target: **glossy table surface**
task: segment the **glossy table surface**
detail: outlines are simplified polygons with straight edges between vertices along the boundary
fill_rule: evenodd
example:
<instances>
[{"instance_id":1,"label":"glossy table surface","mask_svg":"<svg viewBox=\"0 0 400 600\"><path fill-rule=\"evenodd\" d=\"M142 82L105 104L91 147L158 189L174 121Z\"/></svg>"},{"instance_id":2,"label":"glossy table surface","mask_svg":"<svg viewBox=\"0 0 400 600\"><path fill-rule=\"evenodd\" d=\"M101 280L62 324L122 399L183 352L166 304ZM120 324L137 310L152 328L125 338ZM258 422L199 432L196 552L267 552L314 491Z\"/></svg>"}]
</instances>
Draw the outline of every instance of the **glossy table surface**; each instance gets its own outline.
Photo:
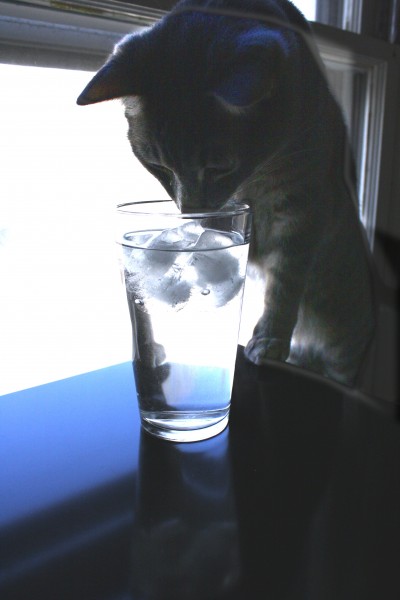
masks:
<instances>
[{"instance_id":1,"label":"glossy table surface","mask_svg":"<svg viewBox=\"0 0 400 600\"><path fill-rule=\"evenodd\" d=\"M257 368L245 362L239 348L230 423L222 434L204 442L180 445L158 440L140 430L131 365L127 363L5 396L0 399L0 600L179 600L246 599L287 600L400 600L400 428L396 411L290 368L272 366Z\"/></svg>"}]
</instances>

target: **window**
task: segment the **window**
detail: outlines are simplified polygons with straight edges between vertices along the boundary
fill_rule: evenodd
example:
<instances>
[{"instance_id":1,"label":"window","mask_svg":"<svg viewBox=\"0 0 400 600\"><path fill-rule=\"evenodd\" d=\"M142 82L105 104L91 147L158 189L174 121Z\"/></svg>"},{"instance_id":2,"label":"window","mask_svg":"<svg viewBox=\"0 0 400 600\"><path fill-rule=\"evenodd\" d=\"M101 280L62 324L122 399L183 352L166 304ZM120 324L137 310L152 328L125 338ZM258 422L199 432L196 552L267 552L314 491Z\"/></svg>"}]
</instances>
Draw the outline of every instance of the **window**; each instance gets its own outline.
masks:
<instances>
[{"instance_id":1,"label":"window","mask_svg":"<svg viewBox=\"0 0 400 600\"><path fill-rule=\"evenodd\" d=\"M9 25L6 35L21 43L7 44L7 64L0 63L2 90L0 101L0 163L3 167L0 182L0 278L3 284L0 296L1 364L0 395L130 359L131 343L124 322L126 307L117 267L110 217L115 204L138 198L166 197L165 191L157 181L135 162L126 137L127 125L119 102L94 106L87 110L76 105L76 98L121 34L94 29L77 31L75 24L55 24L48 20L52 15L41 12L41 20L22 21L9 10L1 22ZM68 44L92 46L74 54L65 50ZM52 47L52 36L63 36L61 50ZM34 53L26 43L37 36L40 43ZM15 61L32 65L9 64Z\"/></svg>"},{"instance_id":2,"label":"window","mask_svg":"<svg viewBox=\"0 0 400 600\"><path fill-rule=\"evenodd\" d=\"M303 15L310 21L316 21L316 8L317 0L297 0L292 3L303 13Z\"/></svg>"},{"instance_id":3,"label":"window","mask_svg":"<svg viewBox=\"0 0 400 600\"><path fill-rule=\"evenodd\" d=\"M326 67L328 80L343 109L348 128L356 162L358 179L359 213L366 230L371 247L373 247L376 228L382 226L378 212L378 202L382 211L391 201L388 194L382 172L392 162L394 150L392 135L390 131L394 116L392 102L396 95L398 62L399 56L391 45L375 40L366 40L353 34L328 29L315 23L314 28L320 51Z\"/></svg>"},{"instance_id":4,"label":"window","mask_svg":"<svg viewBox=\"0 0 400 600\"><path fill-rule=\"evenodd\" d=\"M2 83L0 102L0 163L3 169L0 184L0 278L6 284L0 297L1 363L0 394L130 359L131 341L124 325L126 306L115 265L110 218L114 204L136 198L166 197L164 190L134 159L125 136L126 124L119 102L95 105L87 109L75 106L76 97L122 35L158 19L163 13L158 8L142 7L126 2L105 2L101 0L73 1L58 10L50 9L48 0L29 2L0 2L0 75ZM372 32L374 19L371 15L382 14L380 2L369 2L366 10L361 11L361 2L298 1L294 2L313 22L313 27L331 85L343 107L355 153L359 177L360 214L373 247L377 228L386 235L400 236L399 165L395 164L399 139L398 95L399 91L399 47L377 38L395 39L398 34L393 18L397 5L394 0L375 30L375 39L343 30ZM384 276L390 270L383 258L381 269ZM167 8L172 2L161 0L156 5ZM326 24L340 26L342 31Z\"/></svg>"}]
</instances>

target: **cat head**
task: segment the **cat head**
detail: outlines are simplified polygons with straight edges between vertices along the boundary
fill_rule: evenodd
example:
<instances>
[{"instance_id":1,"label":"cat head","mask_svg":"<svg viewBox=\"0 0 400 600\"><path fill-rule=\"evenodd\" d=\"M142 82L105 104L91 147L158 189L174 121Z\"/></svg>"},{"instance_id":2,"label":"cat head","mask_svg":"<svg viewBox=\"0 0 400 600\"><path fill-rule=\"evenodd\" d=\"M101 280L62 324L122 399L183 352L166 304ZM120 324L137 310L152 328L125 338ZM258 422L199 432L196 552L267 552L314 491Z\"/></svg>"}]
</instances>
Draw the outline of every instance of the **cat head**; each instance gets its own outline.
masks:
<instances>
[{"instance_id":1,"label":"cat head","mask_svg":"<svg viewBox=\"0 0 400 600\"><path fill-rule=\"evenodd\" d=\"M290 65L290 39L282 30L258 21L200 13L194 10L169 14L157 24L141 33L129 35L117 45L112 55L79 96L78 104L85 105L122 97L129 126L128 136L134 154L151 173L157 177L183 212L195 209L219 209L231 198L259 164L275 150L284 133L288 89L287 82Z\"/></svg>"}]
</instances>

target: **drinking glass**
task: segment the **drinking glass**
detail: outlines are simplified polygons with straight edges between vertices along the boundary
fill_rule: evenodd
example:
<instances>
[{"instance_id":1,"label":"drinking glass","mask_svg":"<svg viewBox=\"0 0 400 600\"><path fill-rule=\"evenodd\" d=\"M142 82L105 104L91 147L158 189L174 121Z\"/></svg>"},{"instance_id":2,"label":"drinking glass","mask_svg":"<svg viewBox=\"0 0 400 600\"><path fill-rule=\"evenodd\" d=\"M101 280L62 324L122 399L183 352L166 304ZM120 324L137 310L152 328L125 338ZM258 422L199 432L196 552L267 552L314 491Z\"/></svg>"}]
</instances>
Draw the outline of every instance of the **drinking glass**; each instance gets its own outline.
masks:
<instances>
[{"instance_id":1,"label":"drinking glass","mask_svg":"<svg viewBox=\"0 0 400 600\"><path fill-rule=\"evenodd\" d=\"M249 207L244 204L232 204L217 212L180 213L171 200L123 204L117 207L117 242L120 248L120 261L123 274L132 327L133 353L133 367L142 426L150 433L160 438L177 442L191 442L212 437L223 430L228 422L250 236L251 216Z\"/></svg>"}]
</instances>

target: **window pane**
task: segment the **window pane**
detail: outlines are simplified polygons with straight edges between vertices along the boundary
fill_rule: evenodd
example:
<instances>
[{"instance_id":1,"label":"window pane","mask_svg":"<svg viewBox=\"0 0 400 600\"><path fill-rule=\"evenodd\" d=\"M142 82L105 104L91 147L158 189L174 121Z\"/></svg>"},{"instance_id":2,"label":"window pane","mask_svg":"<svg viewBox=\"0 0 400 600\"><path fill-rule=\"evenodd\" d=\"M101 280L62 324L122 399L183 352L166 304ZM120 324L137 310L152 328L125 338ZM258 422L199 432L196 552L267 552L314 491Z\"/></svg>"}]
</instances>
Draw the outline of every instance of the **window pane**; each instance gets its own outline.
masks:
<instances>
[{"instance_id":1,"label":"window pane","mask_svg":"<svg viewBox=\"0 0 400 600\"><path fill-rule=\"evenodd\" d=\"M341 105L348 128L357 170L358 184L359 215L365 227L372 248L373 247L380 190L380 170L383 164L381 160L383 127L383 122L385 110L386 62L380 60L362 56L349 52L337 52L333 49L328 50L324 47L322 54L331 88Z\"/></svg>"},{"instance_id":2,"label":"window pane","mask_svg":"<svg viewBox=\"0 0 400 600\"><path fill-rule=\"evenodd\" d=\"M0 182L0 275L3 290L0 296L1 365L0 394L128 360L131 352L129 333L124 325L126 302L122 293L113 241L111 217L115 204L137 199L166 198L166 193L152 176L139 165L130 150L123 111L118 101L100 104L86 109L75 105L76 98L92 75L87 72L0 65L2 92L0 99L0 163L3 167Z\"/></svg>"},{"instance_id":3,"label":"window pane","mask_svg":"<svg viewBox=\"0 0 400 600\"><path fill-rule=\"evenodd\" d=\"M292 0L292 2L303 14L308 20L313 21L316 19L316 6L317 0Z\"/></svg>"},{"instance_id":4,"label":"window pane","mask_svg":"<svg viewBox=\"0 0 400 600\"><path fill-rule=\"evenodd\" d=\"M303 13L306 18L311 21L315 21L339 28L357 32L361 32L362 6L362 0L294 0L293 2Z\"/></svg>"},{"instance_id":5,"label":"window pane","mask_svg":"<svg viewBox=\"0 0 400 600\"><path fill-rule=\"evenodd\" d=\"M332 90L341 106L348 130L354 156L357 175L359 206L359 214L361 219L363 215L364 186L366 143L366 132L368 113L367 114L368 102L368 72L355 68L349 65L332 61L326 61L328 79Z\"/></svg>"}]
</instances>

